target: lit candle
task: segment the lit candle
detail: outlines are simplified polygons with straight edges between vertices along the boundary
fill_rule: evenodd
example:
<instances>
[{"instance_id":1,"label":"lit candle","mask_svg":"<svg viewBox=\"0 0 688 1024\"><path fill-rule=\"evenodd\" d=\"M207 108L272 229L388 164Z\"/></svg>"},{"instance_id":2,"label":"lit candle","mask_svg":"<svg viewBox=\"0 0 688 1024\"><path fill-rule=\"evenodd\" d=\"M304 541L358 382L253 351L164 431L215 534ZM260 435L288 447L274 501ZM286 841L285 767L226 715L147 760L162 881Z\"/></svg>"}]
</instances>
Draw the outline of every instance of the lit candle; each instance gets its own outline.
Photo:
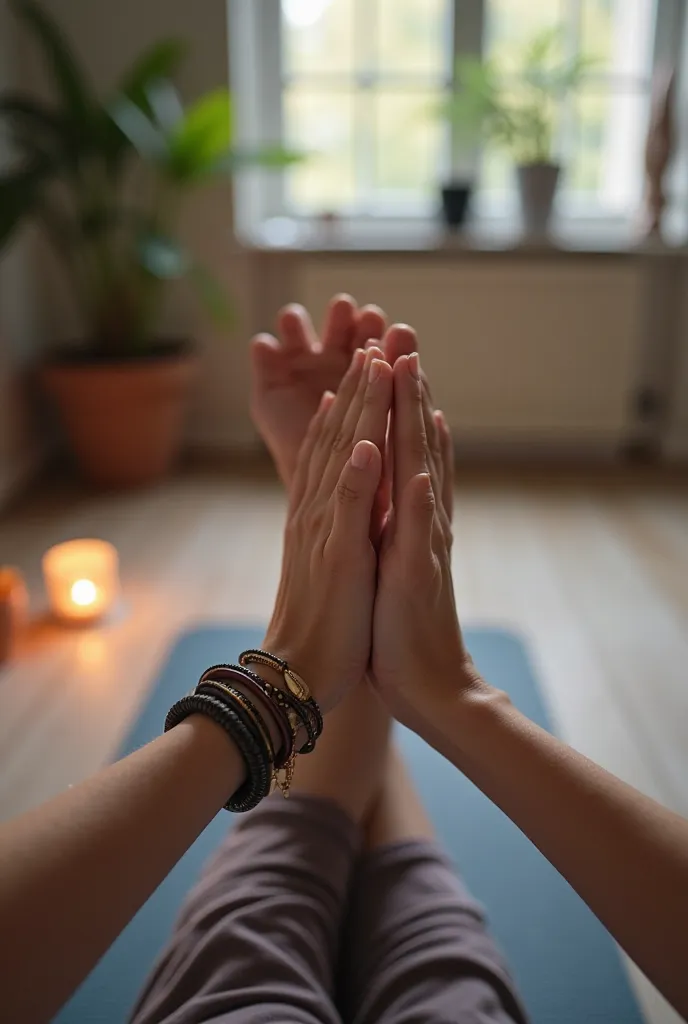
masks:
<instances>
[{"instance_id":1,"label":"lit candle","mask_svg":"<svg viewBox=\"0 0 688 1024\"><path fill-rule=\"evenodd\" d=\"M119 593L118 566L117 550L110 544L101 540L89 539L70 541L51 548L43 557L43 570L46 588L52 612L58 618L73 623L89 623L101 618L112 606Z\"/></svg>"}]
</instances>

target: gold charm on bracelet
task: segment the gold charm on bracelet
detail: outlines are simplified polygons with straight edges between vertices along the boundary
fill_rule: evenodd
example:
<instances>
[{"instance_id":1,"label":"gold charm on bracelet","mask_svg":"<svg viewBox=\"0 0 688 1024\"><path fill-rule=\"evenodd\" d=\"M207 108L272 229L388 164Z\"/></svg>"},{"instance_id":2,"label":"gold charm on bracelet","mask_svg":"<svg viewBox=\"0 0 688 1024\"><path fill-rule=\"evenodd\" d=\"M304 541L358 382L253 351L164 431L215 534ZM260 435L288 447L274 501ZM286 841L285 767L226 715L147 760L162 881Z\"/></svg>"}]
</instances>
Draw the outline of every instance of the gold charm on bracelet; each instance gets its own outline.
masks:
<instances>
[{"instance_id":1,"label":"gold charm on bracelet","mask_svg":"<svg viewBox=\"0 0 688 1024\"><path fill-rule=\"evenodd\" d=\"M281 793L284 799L288 799L290 789L294 774L295 767L296 753L293 751L291 756L282 769L278 769L273 770L273 779L274 789L278 789ZM283 774L283 778L279 777Z\"/></svg>"},{"instance_id":2,"label":"gold charm on bracelet","mask_svg":"<svg viewBox=\"0 0 688 1024\"><path fill-rule=\"evenodd\" d=\"M252 663L266 666L281 674L289 691L300 701L306 702L311 699L310 689L302 677L290 668L287 662L280 658L265 651L252 649L244 652L240 655L239 664L245 668Z\"/></svg>"},{"instance_id":3,"label":"gold charm on bracelet","mask_svg":"<svg viewBox=\"0 0 688 1024\"><path fill-rule=\"evenodd\" d=\"M310 700L310 691L304 680L295 672L289 668L284 668L283 672L283 676L287 686L291 693L298 699L303 702Z\"/></svg>"}]
</instances>

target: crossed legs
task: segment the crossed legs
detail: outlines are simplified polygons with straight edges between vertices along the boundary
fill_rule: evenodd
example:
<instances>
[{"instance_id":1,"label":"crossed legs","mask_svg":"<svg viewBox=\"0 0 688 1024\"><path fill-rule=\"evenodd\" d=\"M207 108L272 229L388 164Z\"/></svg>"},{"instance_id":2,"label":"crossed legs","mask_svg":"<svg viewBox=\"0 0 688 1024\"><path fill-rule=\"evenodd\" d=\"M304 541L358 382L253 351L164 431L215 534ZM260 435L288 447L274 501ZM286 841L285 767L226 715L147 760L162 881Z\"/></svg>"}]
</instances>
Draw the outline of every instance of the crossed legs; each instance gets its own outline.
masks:
<instances>
[{"instance_id":1,"label":"crossed legs","mask_svg":"<svg viewBox=\"0 0 688 1024\"><path fill-rule=\"evenodd\" d=\"M275 795L237 823L186 901L169 944L154 969L132 1018L135 1024L171 1024L293 1022L304 1024L413 1024L470 1021L482 1024L511 1024L525 1020L504 964L485 927L481 909L466 891L434 841L432 827L390 737L392 724L375 694L364 683L330 715L316 752L299 760L289 801Z\"/></svg>"}]
</instances>

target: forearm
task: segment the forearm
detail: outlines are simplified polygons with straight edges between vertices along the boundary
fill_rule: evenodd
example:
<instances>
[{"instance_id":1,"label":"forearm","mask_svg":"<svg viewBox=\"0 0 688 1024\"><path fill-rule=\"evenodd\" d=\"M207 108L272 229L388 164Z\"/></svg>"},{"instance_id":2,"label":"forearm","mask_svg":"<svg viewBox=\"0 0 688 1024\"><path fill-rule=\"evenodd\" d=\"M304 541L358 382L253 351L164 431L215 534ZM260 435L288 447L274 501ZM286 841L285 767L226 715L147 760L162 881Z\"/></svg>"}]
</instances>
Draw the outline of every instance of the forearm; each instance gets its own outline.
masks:
<instances>
[{"instance_id":1,"label":"forearm","mask_svg":"<svg viewBox=\"0 0 688 1024\"><path fill-rule=\"evenodd\" d=\"M0 828L0 917L5 935L10 936L3 953L3 1007L7 1018L27 1023L48 1021L243 780L244 766L238 751L219 727L207 719L194 716L150 744L37 809Z\"/></svg>"},{"instance_id":2,"label":"forearm","mask_svg":"<svg viewBox=\"0 0 688 1024\"><path fill-rule=\"evenodd\" d=\"M485 694L456 705L435 745L516 823L575 889L634 960L683 1014L688 1013L688 979L685 956L685 923L688 918L688 822L637 791L535 725L516 710L504 695L486 689Z\"/></svg>"}]
</instances>

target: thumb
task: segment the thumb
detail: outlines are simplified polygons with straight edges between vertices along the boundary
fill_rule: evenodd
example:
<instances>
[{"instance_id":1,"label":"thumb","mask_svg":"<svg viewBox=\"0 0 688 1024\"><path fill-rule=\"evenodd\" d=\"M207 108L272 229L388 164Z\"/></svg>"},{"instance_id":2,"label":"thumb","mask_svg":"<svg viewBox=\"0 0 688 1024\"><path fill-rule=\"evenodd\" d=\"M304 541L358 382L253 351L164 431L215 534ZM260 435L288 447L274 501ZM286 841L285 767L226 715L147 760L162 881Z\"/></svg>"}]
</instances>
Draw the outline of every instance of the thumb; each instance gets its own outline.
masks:
<instances>
[{"instance_id":1,"label":"thumb","mask_svg":"<svg viewBox=\"0 0 688 1024\"><path fill-rule=\"evenodd\" d=\"M423 562L432 555L432 541L435 512L435 499L430 475L426 472L413 476L402 493L400 507L397 511L397 538L400 551L404 558L414 563Z\"/></svg>"},{"instance_id":2,"label":"thumb","mask_svg":"<svg viewBox=\"0 0 688 1024\"><path fill-rule=\"evenodd\" d=\"M363 440L357 443L349 460L341 473L334 496L334 514L332 530L328 542L355 551L356 547L368 541L370 536L372 510L381 477L382 459L378 448L371 441Z\"/></svg>"}]
</instances>

